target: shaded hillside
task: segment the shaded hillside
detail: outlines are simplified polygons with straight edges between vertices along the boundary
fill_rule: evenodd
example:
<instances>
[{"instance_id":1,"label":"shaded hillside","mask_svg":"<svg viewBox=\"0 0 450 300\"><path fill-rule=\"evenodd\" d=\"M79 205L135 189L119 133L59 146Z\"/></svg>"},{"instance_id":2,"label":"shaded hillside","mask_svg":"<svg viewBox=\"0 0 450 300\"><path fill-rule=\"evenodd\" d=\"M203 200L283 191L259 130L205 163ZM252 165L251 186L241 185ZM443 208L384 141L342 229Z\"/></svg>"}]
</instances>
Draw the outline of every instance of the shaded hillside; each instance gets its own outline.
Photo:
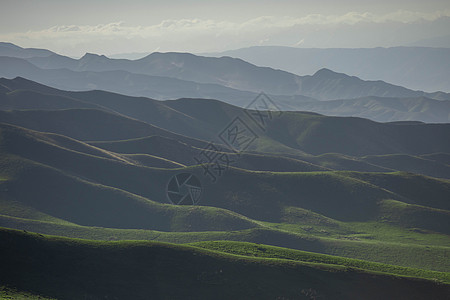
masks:
<instances>
[{"instance_id":1,"label":"shaded hillside","mask_svg":"<svg viewBox=\"0 0 450 300\"><path fill-rule=\"evenodd\" d=\"M197 148L170 138L166 138L159 136L151 136L142 138L118 141L90 142L91 145L114 152L125 154L134 154L132 153L146 154L167 159L171 161L190 166L197 165L206 159L205 157L221 157L225 152ZM228 162L229 165L237 168L259 171L300 172L323 171L328 170L327 168L315 165L299 158L292 158L267 154L249 153L235 154L237 153L225 153L226 157L221 161L224 165Z\"/></svg>"},{"instance_id":2,"label":"shaded hillside","mask_svg":"<svg viewBox=\"0 0 450 300\"><path fill-rule=\"evenodd\" d=\"M312 154L318 154L334 152L351 155L403 153L410 154L423 154L433 152L448 152L450 148L450 143L447 138L450 128L449 124L410 124L401 126L394 124L384 124L358 118L330 117L304 112L284 112L280 115L274 114L272 120L267 120L265 131L261 133L257 131L261 138L260 142L265 137L285 146ZM174 101L166 101L166 105L190 115L195 118L210 123L210 127L219 130L225 128L227 124L223 118L233 112L238 114L239 110L223 103L199 99L182 99ZM253 121L245 119L245 115L242 110L238 116L242 116L248 125L258 130ZM256 145L249 149L262 150L263 145Z\"/></svg>"},{"instance_id":3,"label":"shaded hillside","mask_svg":"<svg viewBox=\"0 0 450 300\"><path fill-rule=\"evenodd\" d=\"M218 136L235 118L239 117L253 130L257 137L254 143L250 144L248 149L263 152L299 154L304 153L314 154L337 153L355 156L391 154L409 154L416 155L450 151L450 142L447 137L450 131L450 124L400 124L379 123L359 118L329 117L316 114L300 112L285 112L280 115L276 114L265 125L262 131L243 109L218 101L199 99L183 99L161 103L157 101L138 98L129 99L124 96L116 95L118 100L114 105L114 110L135 117L140 115L143 120L176 133L199 139L223 143ZM152 135L158 135L175 138L181 141L186 141L182 136L172 136L166 131L151 125L104 112L86 109L80 110L71 109L56 111L29 111L1 112L0 121L7 122L37 130L59 133L83 140L114 140L134 138ZM147 108L150 113L146 117L139 108ZM105 101L108 97L99 97ZM249 114L255 113L248 110Z\"/></svg>"},{"instance_id":4,"label":"shaded hillside","mask_svg":"<svg viewBox=\"0 0 450 300\"><path fill-rule=\"evenodd\" d=\"M56 110L52 111L44 110L0 111L0 122L8 123L19 126L41 131L62 134L76 139L93 141L98 140L118 140L142 137L154 135L159 135L185 142L198 147L206 146L206 142L182 136L155 126L116 114L112 114L101 110L83 109L69 109L67 110Z\"/></svg>"},{"instance_id":5,"label":"shaded hillside","mask_svg":"<svg viewBox=\"0 0 450 300\"><path fill-rule=\"evenodd\" d=\"M381 239L368 238L364 240L349 240L354 236L363 237L362 233L351 235L346 231L347 238L343 238L338 235L333 237L319 237L312 235L273 228L257 228L235 231L181 232L167 232L137 229L120 229L83 226L52 221L34 220L0 215L0 226L40 233L76 238L103 240L141 240L177 243L187 243L207 241L240 241L284 247L306 251L369 261L393 265L397 271L401 270L400 266L420 269L417 273L423 274L429 270L448 272L450 266L447 259L448 255L448 247L436 245L447 245L445 236L437 234L438 240L429 239L431 233L420 233L418 229L412 230L400 230L398 235L392 235L393 242L387 242ZM376 223L375 227L397 231L398 227ZM445 272L444 276L429 276L428 278L448 278ZM385 239L387 235L385 231L380 231ZM401 272L393 272L391 273L407 275ZM415 275L421 277L425 276Z\"/></svg>"},{"instance_id":6,"label":"shaded hillside","mask_svg":"<svg viewBox=\"0 0 450 300\"><path fill-rule=\"evenodd\" d=\"M255 223L244 217L232 212L216 208L180 206L161 204L117 188L103 185L66 170L62 171L25 160L12 156L4 155L0 162L2 169L1 176L11 177L2 184L2 188L6 187L7 191L2 190L0 196L3 213L17 217L24 217L41 220L45 220L48 216L80 225L116 228L155 229L165 231L197 231L236 230L257 227ZM139 183L142 186L149 183L153 178L149 177ZM31 214L34 210L41 214Z\"/></svg>"},{"instance_id":7,"label":"shaded hillside","mask_svg":"<svg viewBox=\"0 0 450 300\"><path fill-rule=\"evenodd\" d=\"M257 220L276 222L298 212L285 209L291 207L311 210L328 217L344 221L361 221L376 220L382 216L379 210L380 200L390 199L431 208L448 210L447 196L449 192L449 182L426 177L417 176L413 177L402 174L387 174L323 172L301 173L288 173L254 172L229 168L215 184L206 176L202 167L198 166L194 168L186 168L183 172L192 172L200 178L203 188L201 205L227 209ZM162 203L168 203L165 187L170 177L183 171L148 168L136 165L121 156L104 157L93 155L95 148L90 153L71 150L75 143L71 140L67 143L61 137L57 145L33 132L5 125L2 128L3 173L12 182L7 182L9 197L29 204L35 196L45 202L35 202L39 207L56 209L50 215L61 218L58 206L48 206L46 201L55 201L59 198L64 199L70 196L72 202L80 197L66 192L71 190L87 193L83 198L100 199L108 199L109 195L100 197L102 189L115 188ZM436 219L437 226L432 230L442 232L449 229ZM87 213L81 213L85 210L80 205L79 212L89 218L94 218ZM417 190L412 192L406 187L412 183ZM64 215L63 220L70 217L70 210ZM373 178L390 179L379 182ZM97 190L98 183L104 187ZM431 199L425 196L432 193Z\"/></svg>"},{"instance_id":8,"label":"shaded hillside","mask_svg":"<svg viewBox=\"0 0 450 300\"><path fill-rule=\"evenodd\" d=\"M9 230L1 230L2 240L7 241L8 247L0 246L2 265L6 268L8 276L3 276L1 281L17 288L42 294L48 296L76 299L83 297L104 297L120 299L148 299L149 295L156 298L167 297L174 299L190 297L205 299L213 297L217 299L244 299L248 298L271 299L278 297L284 297L304 299L311 293L317 297L327 298L336 297L350 299L374 299L394 297L398 299L413 299L427 297L440 298L445 297L449 290L448 286L430 281L396 276L334 266L279 260L252 259L215 252L192 247L157 243L139 242L102 243L32 235Z\"/></svg>"},{"instance_id":9,"label":"shaded hillside","mask_svg":"<svg viewBox=\"0 0 450 300\"><path fill-rule=\"evenodd\" d=\"M396 155L378 156L369 156L362 158L364 161L369 162L378 166L381 166L395 170L423 174L434 177L441 177L445 178L450 179L450 165L445 162L436 161L430 158L434 156L423 155L418 157L416 156L411 156L400 154L394 154Z\"/></svg>"},{"instance_id":10,"label":"shaded hillside","mask_svg":"<svg viewBox=\"0 0 450 300\"><path fill-rule=\"evenodd\" d=\"M0 109L5 110L38 109L36 110L43 109L51 110L73 108L83 108L108 109L106 108L102 107L69 97L56 95L46 94L28 90L16 90L14 91L0 94Z\"/></svg>"},{"instance_id":11,"label":"shaded hillside","mask_svg":"<svg viewBox=\"0 0 450 300\"><path fill-rule=\"evenodd\" d=\"M361 158L339 154L325 154L316 156L306 155L285 156L281 155L252 153L243 153L239 154L230 153L226 154L231 166L251 170L260 171L301 172L343 170L369 172L383 172L404 171L431 176L450 179L450 166L444 161L434 161L429 155L415 156L400 154L361 157ZM200 159L205 157L207 152L212 158L224 154L211 150L206 151L175 140L158 136L148 137L128 140L97 142L90 142L91 145L118 153L127 154L139 153L163 158L186 165L193 165L198 164Z\"/></svg>"},{"instance_id":12,"label":"shaded hillside","mask_svg":"<svg viewBox=\"0 0 450 300\"><path fill-rule=\"evenodd\" d=\"M449 102L430 99L425 97L407 98L397 98L367 97L355 99L324 101L317 101L304 99L297 97L270 96L280 110L295 111L310 111L333 116L356 116L382 122L400 121L409 120L436 123L444 123L449 122L448 108ZM167 103L146 98L126 96L103 91L71 92L55 89L19 77L11 80L3 78L0 79L0 86L3 86L3 93L19 90L24 90L36 92L42 94L59 95L75 99L111 110L115 110L134 118L153 123L157 123L166 128L171 127L171 122L162 122L160 114L162 107ZM7 94L2 102L9 107L14 108L14 102L17 108L29 109L38 108L28 91L27 94L14 93L14 98ZM247 107L257 95L250 93L237 97L235 102L232 94L228 93L206 95L209 98L216 98L234 105ZM65 99L61 99L61 103L54 106L60 108L78 108L81 104L70 105ZM197 98L204 95L185 93L181 95L172 95L174 98L190 96ZM42 95L36 95L37 98L42 98ZM81 107L92 107L85 104ZM189 122L185 125L189 127Z\"/></svg>"},{"instance_id":13,"label":"shaded hillside","mask_svg":"<svg viewBox=\"0 0 450 300\"><path fill-rule=\"evenodd\" d=\"M378 123L364 119L356 118L334 117L288 112L277 118L268 126L267 135L279 142L312 154L320 154L333 152L357 156L373 154L391 154L395 153L416 154L424 154L436 152L448 152L450 148L450 141L446 138L450 131L450 124L424 124L400 125L384 123Z\"/></svg>"}]
</instances>

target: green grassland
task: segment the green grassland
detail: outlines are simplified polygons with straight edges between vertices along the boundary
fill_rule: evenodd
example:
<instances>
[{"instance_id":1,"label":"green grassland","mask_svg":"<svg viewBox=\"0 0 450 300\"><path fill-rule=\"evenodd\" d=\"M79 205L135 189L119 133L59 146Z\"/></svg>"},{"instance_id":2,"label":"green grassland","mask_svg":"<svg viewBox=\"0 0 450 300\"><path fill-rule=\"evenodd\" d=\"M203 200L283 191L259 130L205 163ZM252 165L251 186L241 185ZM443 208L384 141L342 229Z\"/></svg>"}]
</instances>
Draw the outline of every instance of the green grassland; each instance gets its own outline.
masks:
<instances>
[{"instance_id":1,"label":"green grassland","mask_svg":"<svg viewBox=\"0 0 450 300\"><path fill-rule=\"evenodd\" d=\"M272 246L244 242L224 241L211 241L209 242L204 242L190 243L189 245L222 252L253 257L276 258L307 262L330 264L356 268L380 272L417 277L440 280L446 283L450 283L450 273L446 272L438 272L412 268L370 262L362 260L351 259L335 256L314 253Z\"/></svg>"},{"instance_id":2,"label":"green grassland","mask_svg":"<svg viewBox=\"0 0 450 300\"><path fill-rule=\"evenodd\" d=\"M29 292L18 291L17 289L8 287L6 286L0 286L0 299L5 300L55 300L55 298L51 298L40 296L35 294L27 293Z\"/></svg>"},{"instance_id":3,"label":"green grassland","mask_svg":"<svg viewBox=\"0 0 450 300\"><path fill-rule=\"evenodd\" d=\"M447 282L446 274L386 266L378 264L366 264L362 261L348 260L251 244L224 243L220 242L197 244L193 246L140 241L100 242L44 236L12 230L0 229L0 239L6 243L0 244L0 261L5 271L0 273L0 282L17 290L53 298L75 299L90 298L146 299L150 297L172 299L185 298L208 299L246 299L250 298L267 299L285 298L298 299L309 299L313 295L317 298L368 299L385 299L389 298L408 299L431 297L438 300L448 294L450 286L438 281ZM435 280L428 280L409 277L412 275ZM238 248L239 255L230 254ZM360 269L362 265L370 270ZM396 273L409 276L392 275Z\"/></svg>"},{"instance_id":4,"label":"green grassland","mask_svg":"<svg viewBox=\"0 0 450 300\"><path fill-rule=\"evenodd\" d=\"M50 222L25 219L7 216L0 216L0 226L47 234L78 238L101 240L145 240L178 243L184 243L221 240L241 241L272 245L350 258L355 258L401 266L446 272L450 271L450 265L448 258L450 242L448 236L443 235L412 232L396 227L386 225L374 224L368 225L364 222L359 234L337 233L330 237L319 233L303 230L304 227L310 228L313 226L274 224L270 227L259 227L251 229L228 231L182 232L168 232L139 229L119 229L81 226L74 224L59 224ZM367 239L367 236L380 236L376 239ZM400 235L404 239L396 239Z\"/></svg>"},{"instance_id":5,"label":"green grassland","mask_svg":"<svg viewBox=\"0 0 450 300\"><path fill-rule=\"evenodd\" d=\"M105 240L143 239L182 243L219 240L229 240L253 242L402 266L448 272L450 268L448 257L450 246L448 231L450 181L402 172L378 173L338 171L304 172L268 172L231 168L214 184L204 177L200 166L171 169L149 167L133 162L130 157L95 147L60 135L45 134L3 124L0 133L0 175L3 179L0 188L1 226L63 236ZM173 206L168 204L164 187L173 174L186 171L195 173L202 180L203 194L200 206Z\"/></svg>"}]
</instances>

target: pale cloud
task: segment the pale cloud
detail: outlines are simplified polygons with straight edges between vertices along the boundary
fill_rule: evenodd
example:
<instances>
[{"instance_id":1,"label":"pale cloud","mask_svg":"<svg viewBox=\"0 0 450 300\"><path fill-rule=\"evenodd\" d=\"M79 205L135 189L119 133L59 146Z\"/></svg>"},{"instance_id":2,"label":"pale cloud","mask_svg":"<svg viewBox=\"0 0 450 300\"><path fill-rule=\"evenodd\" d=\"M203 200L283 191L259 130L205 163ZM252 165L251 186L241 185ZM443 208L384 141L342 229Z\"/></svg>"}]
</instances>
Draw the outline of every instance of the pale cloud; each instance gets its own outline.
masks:
<instances>
[{"instance_id":1,"label":"pale cloud","mask_svg":"<svg viewBox=\"0 0 450 300\"><path fill-rule=\"evenodd\" d=\"M227 49L267 43L277 37L287 45L306 45L308 40L298 34L293 40L289 40L290 31L300 28L304 29L302 35L308 35L307 28L319 29L323 26L355 25L362 24L383 24L391 22L410 24L421 21L431 22L450 15L450 10L432 13L423 13L407 11L398 11L382 15L378 15L370 13L351 12L341 15L334 15L312 14L302 17L285 17L263 16L242 22L220 21L208 19L191 19L165 20L157 24L146 26L130 26L122 22L114 22L106 24L90 25L64 25L56 26L43 30L0 35L0 40L9 41L27 47L45 47L64 54L79 55L86 51L93 51L105 53L112 53L136 51L147 51L151 49L198 52L207 51L218 51Z\"/></svg>"}]
</instances>

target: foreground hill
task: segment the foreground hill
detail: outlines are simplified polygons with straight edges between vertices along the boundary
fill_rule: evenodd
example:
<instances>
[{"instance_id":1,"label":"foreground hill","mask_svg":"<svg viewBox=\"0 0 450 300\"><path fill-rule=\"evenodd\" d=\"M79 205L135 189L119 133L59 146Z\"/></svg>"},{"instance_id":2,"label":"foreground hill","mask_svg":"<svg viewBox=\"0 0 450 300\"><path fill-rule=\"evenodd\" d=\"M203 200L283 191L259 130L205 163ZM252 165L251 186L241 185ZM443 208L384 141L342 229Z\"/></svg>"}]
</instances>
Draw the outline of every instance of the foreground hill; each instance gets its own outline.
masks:
<instances>
[{"instance_id":1,"label":"foreground hill","mask_svg":"<svg viewBox=\"0 0 450 300\"><path fill-rule=\"evenodd\" d=\"M0 248L2 264L7 272L2 272L1 281L16 288L53 297L68 299L79 299L79 297L125 299L149 299L147 297L179 299L177 298L216 299L246 299L250 298L269 299L280 297L307 299L311 297L353 299L395 299L422 299L428 297L443 299L449 292L448 286L430 281L370 272L357 269L339 267L332 265L297 262L286 260L269 260L231 255L192 247L167 244L143 242L113 242L105 243L49 237L45 237L8 230L0 230L1 239L8 242L1 244Z\"/></svg>"}]
</instances>

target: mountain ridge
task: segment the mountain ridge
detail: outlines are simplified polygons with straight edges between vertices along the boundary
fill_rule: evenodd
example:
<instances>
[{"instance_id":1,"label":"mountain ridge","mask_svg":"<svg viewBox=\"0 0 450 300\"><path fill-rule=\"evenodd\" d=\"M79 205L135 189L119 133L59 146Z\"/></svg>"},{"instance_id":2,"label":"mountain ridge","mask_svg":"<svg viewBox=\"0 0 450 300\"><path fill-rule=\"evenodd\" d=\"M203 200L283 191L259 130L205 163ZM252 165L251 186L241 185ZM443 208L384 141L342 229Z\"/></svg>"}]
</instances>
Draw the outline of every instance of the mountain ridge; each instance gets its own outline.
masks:
<instances>
[{"instance_id":1,"label":"mountain ridge","mask_svg":"<svg viewBox=\"0 0 450 300\"><path fill-rule=\"evenodd\" d=\"M243 59L253 64L281 69L300 75L312 74L322 68L328 68L336 71L354 75L366 80L376 80L380 79L394 84L407 87L414 90L421 89L429 92L441 90L449 93L449 64L450 49L446 48L421 47L357 48L353 49L347 48L300 48L277 46L253 46L255 47L244 48L217 53L207 53L202 55L219 57L225 55Z\"/></svg>"}]
</instances>

